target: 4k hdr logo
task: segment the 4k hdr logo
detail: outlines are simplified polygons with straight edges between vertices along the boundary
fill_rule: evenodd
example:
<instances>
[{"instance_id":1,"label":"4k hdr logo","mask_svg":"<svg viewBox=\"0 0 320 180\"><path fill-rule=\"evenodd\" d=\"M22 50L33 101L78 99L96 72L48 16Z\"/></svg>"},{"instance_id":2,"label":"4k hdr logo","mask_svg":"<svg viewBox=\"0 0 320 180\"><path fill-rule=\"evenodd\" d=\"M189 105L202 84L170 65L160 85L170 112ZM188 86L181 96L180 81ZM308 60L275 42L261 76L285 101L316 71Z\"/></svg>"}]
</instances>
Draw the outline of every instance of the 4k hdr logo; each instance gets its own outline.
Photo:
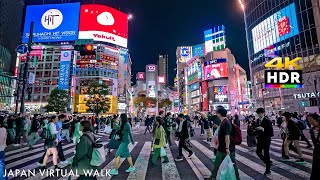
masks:
<instances>
[{"instance_id":1,"label":"4k hdr logo","mask_svg":"<svg viewBox=\"0 0 320 180\"><path fill-rule=\"evenodd\" d=\"M285 56L284 60L280 57L279 57L272 60L265 64L265 67L270 69L265 70L265 87L268 88L302 88L302 67L295 63L298 61L302 59L298 57L294 59L290 60L290 58ZM271 69L277 69L275 70L269 70Z\"/></svg>"}]
</instances>

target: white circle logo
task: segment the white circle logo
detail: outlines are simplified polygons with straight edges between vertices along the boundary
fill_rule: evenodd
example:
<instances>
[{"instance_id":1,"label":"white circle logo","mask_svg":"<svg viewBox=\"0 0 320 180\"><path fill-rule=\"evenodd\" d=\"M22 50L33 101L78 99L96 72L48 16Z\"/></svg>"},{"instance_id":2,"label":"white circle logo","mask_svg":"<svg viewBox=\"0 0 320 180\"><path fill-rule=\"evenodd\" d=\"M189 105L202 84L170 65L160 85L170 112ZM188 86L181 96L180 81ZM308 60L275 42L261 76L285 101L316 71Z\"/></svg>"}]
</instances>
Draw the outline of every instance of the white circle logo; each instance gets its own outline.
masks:
<instances>
[{"instance_id":1,"label":"white circle logo","mask_svg":"<svg viewBox=\"0 0 320 180\"><path fill-rule=\"evenodd\" d=\"M57 9L51 9L47 11L46 11L43 15L41 19L42 26L47 29L50 30L56 29L56 28L60 26L63 20L63 16L61 12Z\"/></svg>"}]
</instances>

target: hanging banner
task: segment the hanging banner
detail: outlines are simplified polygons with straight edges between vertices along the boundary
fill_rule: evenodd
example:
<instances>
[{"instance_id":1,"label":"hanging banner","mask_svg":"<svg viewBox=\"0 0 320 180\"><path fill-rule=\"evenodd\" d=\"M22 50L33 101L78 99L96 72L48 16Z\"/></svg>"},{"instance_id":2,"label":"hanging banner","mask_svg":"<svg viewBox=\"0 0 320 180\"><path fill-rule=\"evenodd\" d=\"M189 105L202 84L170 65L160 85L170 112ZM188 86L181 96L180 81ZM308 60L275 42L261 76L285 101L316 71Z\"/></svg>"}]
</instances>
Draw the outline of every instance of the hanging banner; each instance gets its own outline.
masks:
<instances>
[{"instance_id":1,"label":"hanging banner","mask_svg":"<svg viewBox=\"0 0 320 180\"><path fill-rule=\"evenodd\" d=\"M61 51L60 67L59 72L58 89L65 90L69 90L70 72L71 55L71 51Z\"/></svg>"}]
</instances>

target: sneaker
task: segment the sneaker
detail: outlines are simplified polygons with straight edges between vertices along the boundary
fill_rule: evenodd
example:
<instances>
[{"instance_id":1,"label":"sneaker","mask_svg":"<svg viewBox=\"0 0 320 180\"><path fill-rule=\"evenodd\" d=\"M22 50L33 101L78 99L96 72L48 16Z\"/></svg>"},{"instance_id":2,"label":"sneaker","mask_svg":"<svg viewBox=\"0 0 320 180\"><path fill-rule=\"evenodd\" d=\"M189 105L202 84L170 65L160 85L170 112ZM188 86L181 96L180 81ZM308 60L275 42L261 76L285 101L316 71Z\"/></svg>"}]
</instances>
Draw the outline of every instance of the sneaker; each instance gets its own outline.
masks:
<instances>
[{"instance_id":1,"label":"sneaker","mask_svg":"<svg viewBox=\"0 0 320 180\"><path fill-rule=\"evenodd\" d=\"M68 164L70 162L67 160L63 161L60 161L60 164Z\"/></svg>"},{"instance_id":2,"label":"sneaker","mask_svg":"<svg viewBox=\"0 0 320 180\"><path fill-rule=\"evenodd\" d=\"M165 160L161 163L168 163L169 161L170 160Z\"/></svg>"},{"instance_id":3,"label":"sneaker","mask_svg":"<svg viewBox=\"0 0 320 180\"><path fill-rule=\"evenodd\" d=\"M111 175L118 175L119 174L118 171L119 170L113 169L108 173Z\"/></svg>"},{"instance_id":4,"label":"sneaker","mask_svg":"<svg viewBox=\"0 0 320 180\"><path fill-rule=\"evenodd\" d=\"M289 161L291 159L287 156L283 156L285 157L282 157L280 161Z\"/></svg>"},{"instance_id":5,"label":"sneaker","mask_svg":"<svg viewBox=\"0 0 320 180\"><path fill-rule=\"evenodd\" d=\"M190 157L195 153L191 152L193 153L189 153L188 157Z\"/></svg>"},{"instance_id":6,"label":"sneaker","mask_svg":"<svg viewBox=\"0 0 320 180\"><path fill-rule=\"evenodd\" d=\"M135 167L130 167L125 171L128 173L132 172L136 170Z\"/></svg>"},{"instance_id":7,"label":"sneaker","mask_svg":"<svg viewBox=\"0 0 320 180\"><path fill-rule=\"evenodd\" d=\"M20 144L13 144L14 147L20 146Z\"/></svg>"},{"instance_id":8,"label":"sneaker","mask_svg":"<svg viewBox=\"0 0 320 180\"><path fill-rule=\"evenodd\" d=\"M35 147L29 146L28 150L32 150L36 148L33 148Z\"/></svg>"},{"instance_id":9,"label":"sneaker","mask_svg":"<svg viewBox=\"0 0 320 180\"><path fill-rule=\"evenodd\" d=\"M39 167L43 167L43 164L38 162L36 162L37 166Z\"/></svg>"},{"instance_id":10,"label":"sneaker","mask_svg":"<svg viewBox=\"0 0 320 180\"><path fill-rule=\"evenodd\" d=\"M295 163L301 164L305 163L304 159L300 159L295 161L297 162Z\"/></svg>"},{"instance_id":11,"label":"sneaker","mask_svg":"<svg viewBox=\"0 0 320 180\"><path fill-rule=\"evenodd\" d=\"M271 175L271 171L266 171L264 174L264 176Z\"/></svg>"},{"instance_id":12,"label":"sneaker","mask_svg":"<svg viewBox=\"0 0 320 180\"><path fill-rule=\"evenodd\" d=\"M183 158L181 157L179 157L174 160L177 161L180 162L178 161L183 161Z\"/></svg>"}]
</instances>

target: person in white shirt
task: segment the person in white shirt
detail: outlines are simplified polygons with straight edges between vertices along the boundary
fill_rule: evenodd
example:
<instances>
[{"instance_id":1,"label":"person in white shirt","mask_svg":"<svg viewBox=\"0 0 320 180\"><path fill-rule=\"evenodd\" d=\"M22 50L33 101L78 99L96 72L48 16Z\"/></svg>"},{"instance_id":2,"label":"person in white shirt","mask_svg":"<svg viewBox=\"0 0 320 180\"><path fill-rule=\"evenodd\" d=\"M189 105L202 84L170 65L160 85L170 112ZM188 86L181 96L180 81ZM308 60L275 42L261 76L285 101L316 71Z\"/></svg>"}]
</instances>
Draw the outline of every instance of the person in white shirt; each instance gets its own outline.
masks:
<instances>
[{"instance_id":1,"label":"person in white shirt","mask_svg":"<svg viewBox=\"0 0 320 180\"><path fill-rule=\"evenodd\" d=\"M5 150L6 146L7 132L5 128L4 127L4 117L2 116L0 116L0 178L6 180L7 178L2 176L6 175L5 174Z\"/></svg>"}]
</instances>

